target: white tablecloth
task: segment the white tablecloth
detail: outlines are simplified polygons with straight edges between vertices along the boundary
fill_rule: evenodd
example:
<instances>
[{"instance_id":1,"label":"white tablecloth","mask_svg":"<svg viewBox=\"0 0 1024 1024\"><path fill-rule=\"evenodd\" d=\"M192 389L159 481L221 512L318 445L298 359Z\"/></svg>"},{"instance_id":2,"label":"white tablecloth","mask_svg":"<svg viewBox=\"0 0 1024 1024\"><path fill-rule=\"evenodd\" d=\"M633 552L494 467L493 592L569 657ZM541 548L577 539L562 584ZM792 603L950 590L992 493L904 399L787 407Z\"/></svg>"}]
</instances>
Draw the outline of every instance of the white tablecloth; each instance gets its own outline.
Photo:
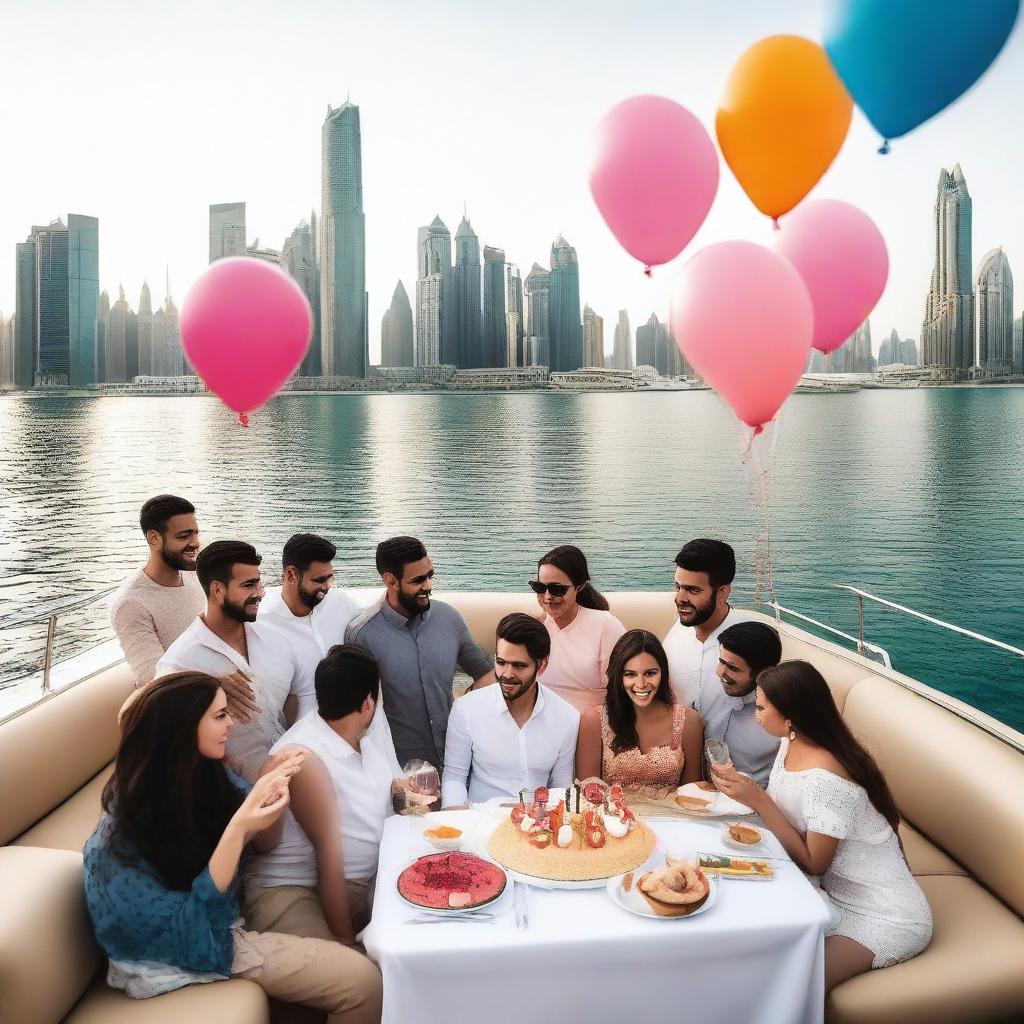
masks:
<instances>
[{"instance_id":1,"label":"white tablecloth","mask_svg":"<svg viewBox=\"0 0 1024 1024\"><path fill-rule=\"evenodd\" d=\"M818 1024L823 1018L823 937L829 914L823 901L795 864L778 862L775 879L767 882L721 879L717 905L690 919L647 920L613 905L605 890L528 890L529 930L516 931L514 912L503 914L492 924L408 924L418 913L398 897L396 876L414 858L432 851L423 838L425 818L394 817L387 821L382 841L372 920L362 936L367 952L381 967L384 986L383 1024L457 1024L476 1020L488 1024L582 1024L680 1022L695 1024ZM721 842L717 822L649 821L666 851L731 852ZM488 832L479 812L470 811L479 840ZM776 839L768 834L771 855L785 856ZM510 905L511 882L502 900Z\"/></svg>"}]
</instances>

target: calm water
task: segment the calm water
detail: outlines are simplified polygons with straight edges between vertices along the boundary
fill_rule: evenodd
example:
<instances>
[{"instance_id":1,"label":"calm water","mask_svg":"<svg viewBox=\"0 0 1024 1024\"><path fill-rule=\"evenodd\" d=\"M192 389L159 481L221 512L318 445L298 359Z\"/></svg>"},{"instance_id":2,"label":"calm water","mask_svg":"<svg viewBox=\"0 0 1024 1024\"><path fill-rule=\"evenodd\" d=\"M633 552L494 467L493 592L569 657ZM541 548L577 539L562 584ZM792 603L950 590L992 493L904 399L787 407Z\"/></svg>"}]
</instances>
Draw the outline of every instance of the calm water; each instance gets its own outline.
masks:
<instances>
[{"instance_id":1,"label":"calm water","mask_svg":"<svg viewBox=\"0 0 1024 1024\"><path fill-rule=\"evenodd\" d=\"M144 557L137 513L144 498L164 490L188 495L198 507L205 540L239 536L257 544L273 577L283 541L295 530L319 531L336 541L340 579L351 585L374 585L373 549L378 539L407 531L425 539L439 572L438 587L523 590L540 552L569 540L586 550L598 587L669 591L673 556L683 540L703 535L727 538L736 548L742 567L736 590L739 603L751 599L753 536L759 523L739 458L739 434L731 415L712 392L693 393L295 396L277 399L242 430L216 400L205 398L0 399L0 616L31 612L55 599L94 592L116 583ZM896 391L793 397L784 412L771 479L771 522L776 588L781 603L855 632L855 605L830 584L848 583L1019 646L1024 638L1024 388ZM894 666L1024 729L1024 660L868 605L867 636L889 650ZM0 635L0 680L37 662L44 626L9 629ZM73 615L58 632L61 656L108 635L104 612L97 610Z\"/></svg>"}]
</instances>

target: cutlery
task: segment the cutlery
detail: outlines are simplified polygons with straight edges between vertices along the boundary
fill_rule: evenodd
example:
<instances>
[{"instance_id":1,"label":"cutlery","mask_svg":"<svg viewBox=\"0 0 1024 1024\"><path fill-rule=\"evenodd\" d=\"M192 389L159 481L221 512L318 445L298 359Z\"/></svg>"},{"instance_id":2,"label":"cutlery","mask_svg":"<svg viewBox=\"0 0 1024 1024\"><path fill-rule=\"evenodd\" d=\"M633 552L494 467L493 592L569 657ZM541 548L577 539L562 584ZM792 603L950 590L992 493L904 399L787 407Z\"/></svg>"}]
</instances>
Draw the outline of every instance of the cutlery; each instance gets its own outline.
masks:
<instances>
[{"instance_id":1,"label":"cutlery","mask_svg":"<svg viewBox=\"0 0 1024 1024\"><path fill-rule=\"evenodd\" d=\"M478 916L461 915L450 917L419 917L410 919L405 922L406 924L417 925L449 924L453 923L476 924L494 924L498 923L497 918L488 916Z\"/></svg>"},{"instance_id":2,"label":"cutlery","mask_svg":"<svg viewBox=\"0 0 1024 1024\"><path fill-rule=\"evenodd\" d=\"M514 891L519 893L520 905L521 930L528 930L530 926L529 923L529 913L528 886L524 883L516 882Z\"/></svg>"}]
</instances>

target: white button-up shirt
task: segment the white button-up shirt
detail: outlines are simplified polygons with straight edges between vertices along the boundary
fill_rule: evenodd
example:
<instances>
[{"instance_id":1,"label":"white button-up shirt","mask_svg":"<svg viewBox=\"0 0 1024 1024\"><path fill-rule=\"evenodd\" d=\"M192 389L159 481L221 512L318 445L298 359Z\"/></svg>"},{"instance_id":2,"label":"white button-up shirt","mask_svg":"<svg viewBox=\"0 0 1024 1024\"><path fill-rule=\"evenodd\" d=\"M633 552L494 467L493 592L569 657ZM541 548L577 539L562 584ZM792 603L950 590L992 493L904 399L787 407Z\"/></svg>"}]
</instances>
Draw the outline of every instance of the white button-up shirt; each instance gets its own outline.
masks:
<instances>
[{"instance_id":1,"label":"white button-up shirt","mask_svg":"<svg viewBox=\"0 0 1024 1024\"><path fill-rule=\"evenodd\" d=\"M286 727L283 711L286 698L302 684L303 667L292 646L279 628L266 622L244 623L248 660L212 632L199 617L167 650L157 664L156 675L188 670L204 672L218 678L240 671L249 678L255 694L254 701L262 711L247 723L236 722L228 737L227 756L230 764L247 777L255 777L269 753L270 748L283 733Z\"/></svg>"},{"instance_id":2,"label":"white button-up shirt","mask_svg":"<svg viewBox=\"0 0 1024 1024\"><path fill-rule=\"evenodd\" d=\"M360 739L358 752L314 711L296 722L274 745L273 752L294 744L308 748L323 762L330 776L340 812L342 849L346 879L367 881L376 874L381 837L386 818L392 814L391 780L401 775L386 718L378 705L370 726ZM254 858L246 874L246 885L253 886L297 885L315 888L318 883L318 869L315 850L290 810L286 811L281 842L271 852Z\"/></svg>"},{"instance_id":3,"label":"white button-up shirt","mask_svg":"<svg viewBox=\"0 0 1024 1024\"><path fill-rule=\"evenodd\" d=\"M457 805L469 801L480 803L493 797L514 796L522 789L533 790L539 786L566 787L572 783L580 716L575 708L548 688L539 684L536 702L530 717L521 729L512 717L499 685L495 684L467 693L455 701L449 718L442 788L442 805Z\"/></svg>"},{"instance_id":4,"label":"white button-up shirt","mask_svg":"<svg viewBox=\"0 0 1024 1024\"><path fill-rule=\"evenodd\" d=\"M291 642L303 668L302 678L295 692L298 700L297 720L316 708L314 683L316 667L332 646L343 643L346 626L361 611L361 606L343 589L332 587L318 605L307 616L297 616L290 611L282 596L280 587L268 588L259 608L257 622L267 622L279 628Z\"/></svg>"},{"instance_id":5,"label":"white button-up shirt","mask_svg":"<svg viewBox=\"0 0 1024 1024\"><path fill-rule=\"evenodd\" d=\"M698 712L705 718L706 701L713 701L723 695L721 683L716 674L719 658L719 634L727 628L739 622L754 620L754 614L730 607L727 615L719 627L702 642L696 636L695 628L684 626L678 621L670 629L663 642L669 666L671 685L677 699L686 707L697 707Z\"/></svg>"}]
</instances>

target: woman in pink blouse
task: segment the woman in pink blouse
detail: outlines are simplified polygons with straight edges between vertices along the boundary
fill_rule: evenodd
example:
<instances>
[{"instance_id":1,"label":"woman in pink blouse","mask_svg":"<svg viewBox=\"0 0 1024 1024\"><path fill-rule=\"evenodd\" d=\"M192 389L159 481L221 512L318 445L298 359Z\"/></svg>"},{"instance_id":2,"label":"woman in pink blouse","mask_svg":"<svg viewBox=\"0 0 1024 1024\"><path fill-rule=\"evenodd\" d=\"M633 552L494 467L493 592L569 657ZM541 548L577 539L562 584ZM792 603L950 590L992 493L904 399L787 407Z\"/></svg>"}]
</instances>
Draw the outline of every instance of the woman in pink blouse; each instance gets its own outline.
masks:
<instances>
[{"instance_id":1,"label":"woman in pink blouse","mask_svg":"<svg viewBox=\"0 0 1024 1024\"><path fill-rule=\"evenodd\" d=\"M620 621L608 611L608 601L592 586L586 558L580 549L571 545L562 545L548 552L539 560L537 578L529 582L544 613L543 620L551 638L551 654L547 667L538 677L539 681L569 702L581 712L603 704L607 680L607 668L612 648L625 631Z\"/></svg>"}]
</instances>

